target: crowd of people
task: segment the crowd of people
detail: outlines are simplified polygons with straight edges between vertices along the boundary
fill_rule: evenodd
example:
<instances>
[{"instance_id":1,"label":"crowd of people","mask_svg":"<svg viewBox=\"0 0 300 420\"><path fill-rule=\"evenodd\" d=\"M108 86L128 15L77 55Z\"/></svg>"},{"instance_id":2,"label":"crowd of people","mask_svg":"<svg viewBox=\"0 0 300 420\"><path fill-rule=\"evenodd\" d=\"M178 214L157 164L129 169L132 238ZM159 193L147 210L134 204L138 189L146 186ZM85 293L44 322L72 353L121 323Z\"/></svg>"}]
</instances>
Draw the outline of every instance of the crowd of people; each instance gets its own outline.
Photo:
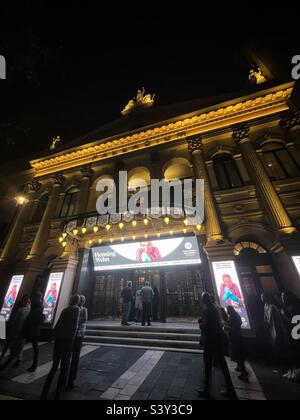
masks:
<instances>
[{"instance_id":1,"label":"crowd of people","mask_svg":"<svg viewBox=\"0 0 300 420\"><path fill-rule=\"evenodd\" d=\"M205 371L203 388L199 390L201 396L210 397L212 367L217 366L222 370L226 384L226 388L220 392L231 399L237 398L235 392L226 360L227 355L235 362L239 380L247 380L248 374L246 367L244 342L242 330L243 320L232 304L225 308L219 306L214 296L205 292L202 297L201 314L199 325L201 332L200 344L204 349L204 363ZM46 400L55 376L60 365L60 373L55 396L55 400L60 400L63 392L73 390L77 375L82 347L86 331L88 318L88 311L85 306L86 300L84 296L73 296L69 307L63 310L53 331L54 342L53 359L53 364L45 383L41 399ZM262 295L261 299L263 311L263 335L268 354L275 361L283 362L290 367L284 377L290 380L300 381L300 343L292 338L293 318L300 315L300 300L287 291L280 296ZM5 362L0 365L0 372L10 367L20 367L25 344L31 343L33 351L32 365L28 368L28 372L33 373L37 370L39 359L39 345L40 331L45 319L43 312L43 294L35 293L32 297L24 296L20 301L9 322L7 338L0 357L1 362L9 351L9 356ZM151 326L152 319L157 320L158 312L159 295L156 287L147 282L134 295L132 282L128 282L122 293L123 304L122 325L129 326L131 318L138 324Z\"/></svg>"},{"instance_id":2,"label":"crowd of people","mask_svg":"<svg viewBox=\"0 0 300 420\"><path fill-rule=\"evenodd\" d=\"M300 301L296 296L289 292L284 292L280 295L274 295L272 296L264 294L261 297L264 309L264 333L266 338L267 350L271 352L271 355L274 360L290 367L284 377L292 381L300 382L300 341L293 339L292 332L294 327L293 318L300 315Z\"/></svg>"},{"instance_id":3,"label":"crowd of people","mask_svg":"<svg viewBox=\"0 0 300 420\"><path fill-rule=\"evenodd\" d=\"M55 400L60 400L63 392L73 390L78 371L81 351L86 331L88 316L88 311L85 305L86 301L85 296L73 296L69 307L62 312L56 325L53 332L54 338L53 364L45 383L41 398L43 400L47 399L54 378L60 365L60 374L55 396ZM4 371L9 367L19 367L21 363L25 344L29 341L32 345L33 353L33 361L32 366L28 368L28 372L33 373L37 370L39 362L39 345L40 331L45 319L43 312L43 295L40 293L35 293L32 297L24 296L20 301L9 322L6 341L0 357L1 362L9 351L9 356L5 362L0 365L0 371Z\"/></svg>"}]
</instances>

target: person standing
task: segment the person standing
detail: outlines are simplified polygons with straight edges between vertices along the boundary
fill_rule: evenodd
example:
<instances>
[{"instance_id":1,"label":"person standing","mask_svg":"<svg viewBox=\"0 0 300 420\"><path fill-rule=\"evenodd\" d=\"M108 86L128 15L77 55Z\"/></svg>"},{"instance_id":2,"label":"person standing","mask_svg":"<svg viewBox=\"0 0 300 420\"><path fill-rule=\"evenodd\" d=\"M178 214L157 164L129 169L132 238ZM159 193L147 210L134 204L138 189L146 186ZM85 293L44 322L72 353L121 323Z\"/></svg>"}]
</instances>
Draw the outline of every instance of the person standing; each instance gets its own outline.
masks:
<instances>
[{"instance_id":1,"label":"person standing","mask_svg":"<svg viewBox=\"0 0 300 420\"><path fill-rule=\"evenodd\" d=\"M28 370L28 372L32 373L36 371L38 366L39 356L39 346L38 342L40 334L40 330L42 325L45 320L45 317L43 313L43 297L41 293L36 293L32 298L32 304L30 313L26 320L24 324L23 337L27 341L31 342L33 350L33 362L32 366Z\"/></svg>"},{"instance_id":2,"label":"person standing","mask_svg":"<svg viewBox=\"0 0 300 420\"><path fill-rule=\"evenodd\" d=\"M130 326L130 324L128 323L131 311L132 303L133 299L132 282L128 282L127 286L123 289L121 296L123 300L123 309L122 322L122 326Z\"/></svg>"},{"instance_id":3,"label":"person standing","mask_svg":"<svg viewBox=\"0 0 300 420\"><path fill-rule=\"evenodd\" d=\"M243 342L242 331L241 327L243 323L240 316L232 306L228 306L227 309L228 318L225 325L225 329L228 335L229 342L230 354L232 361L236 362L237 366L236 371L240 373L239 379L245 379L248 375L245 365L245 359Z\"/></svg>"},{"instance_id":4,"label":"person standing","mask_svg":"<svg viewBox=\"0 0 300 420\"><path fill-rule=\"evenodd\" d=\"M18 308L15 313L10 322L10 329L9 338L4 349L0 360L4 357L8 349L10 350L10 355L7 361L0 368L1 371L5 370L15 359L16 361L13 367L19 367L22 358L23 342L23 330L24 324L26 320L30 313L31 307L31 302L29 296L24 296L21 300Z\"/></svg>"},{"instance_id":5,"label":"person standing","mask_svg":"<svg viewBox=\"0 0 300 420\"><path fill-rule=\"evenodd\" d=\"M81 295L79 304L80 312L79 327L74 341L70 371L68 382L67 390L74 390L74 381L76 380L77 376L83 342L86 332L88 317L88 311L85 306L86 300L85 296Z\"/></svg>"},{"instance_id":6,"label":"person standing","mask_svg":"<svg viewBox=\"0 0 300 420\"><path fill-rule=\"evenodd\" d=\"M78 330L81 312L79 305L80 301L80 296L74 296L71 301L70 306L63 311L54 330L54 337L55 339L53 355L53 364L50 372L46 380L44 388L42 393L41 400L46 400L48 396L52 383L60 364L61 364L61 369L58 383L56 391L55 400L60 400L62 392L65 388L67 380L73 348L75 338Z\"/></svg>"},{"instance_id":7,"label":"person standing","mask_svg":"<svg viewBox=\"0 0 300 420\"><path fill-rule=\"evenodd\" d=\"M143 310L143 321L142 325L145 326L147 321L149 327L150 325L151 327L152 306L152 304L154 296L154 292L149 282L146 282L144 287L142 288L141 293L142 302Z\"/></svg>"},{"instance_id":8,"label":"person standing","mask_svg":"<svg viewBox=\"0 0 300 420\"><path fill-rule=\"evenodd\" d=\"M232 383L231 378L225 357L224 342L224 337L219 313L216 307L213 303L209 294L204 292L202 296L203 308L203 316L201 320L199 320L200 329L202 330L202 339L201 341L204 347L205 382L203 390L199 390L199 393L204 397L209 398L211 375L214 362L218 364L222 370L226 383L227 389L221 392L223 395L232 399L237 399L236 394Z\"/></svg>"},{"instance_id":9,"label":"person standing","mask_svg":"<svg viewBox=\"0 0 300 420\"><path fill-rule=\"evenodd\" d=\"M142 302L141 293L141 289L139 289L138 291L137 289L135 300L135 320L136 324L141 323L142 321Z\"/></svg>"}]
</instances>

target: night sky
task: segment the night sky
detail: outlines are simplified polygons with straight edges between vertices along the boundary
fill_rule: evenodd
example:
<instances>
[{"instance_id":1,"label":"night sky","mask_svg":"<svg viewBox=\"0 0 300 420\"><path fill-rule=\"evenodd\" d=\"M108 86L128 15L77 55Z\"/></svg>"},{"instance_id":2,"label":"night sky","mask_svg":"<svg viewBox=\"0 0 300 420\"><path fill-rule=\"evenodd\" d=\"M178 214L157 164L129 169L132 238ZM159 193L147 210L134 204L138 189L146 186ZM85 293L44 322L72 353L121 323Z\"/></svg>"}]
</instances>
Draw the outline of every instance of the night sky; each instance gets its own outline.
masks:
<instances>
[{"instance_id":1,"label":"night sky","mask_svg":"<svg viewBox=\"0 0 300 420\"><path fill-rule=\"evenodd\" d=\"M8 81L0 81L1 102L0 125L1 159L15 159L21 155L43 154L49 147L54 136L60 135L65 143L120 116L120 112L130 99L134 97L138 89L144 86L149 93L156 93L156 105L161 105L251 89L248 79L248 73L252 64L248 51L256 51L265 59L278 81L288 81L290 77L292 56L300 54L300 34L296 11L272 8L263 9L259 4L245 4L242 11L221 10L201 11L190 4L178 6L173 1L167 13L149 3L140 3L140 8L114 2L110 10L101 6L103 2L64 2L65 6L41 0L33 2L27 1L11 1L6 5L1 5L0 53L6 57L8 66Z\"/></svg>"}]
</instances>

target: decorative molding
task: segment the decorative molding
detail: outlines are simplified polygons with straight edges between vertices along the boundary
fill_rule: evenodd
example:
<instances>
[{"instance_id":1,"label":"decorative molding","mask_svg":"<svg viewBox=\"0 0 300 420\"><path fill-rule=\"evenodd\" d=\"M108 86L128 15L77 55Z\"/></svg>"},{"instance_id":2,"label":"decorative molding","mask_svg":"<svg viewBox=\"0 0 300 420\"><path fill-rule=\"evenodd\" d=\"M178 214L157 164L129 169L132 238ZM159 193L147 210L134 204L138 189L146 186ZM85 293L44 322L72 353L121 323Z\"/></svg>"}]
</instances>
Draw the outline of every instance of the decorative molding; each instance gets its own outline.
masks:
<instances>
[{"instance_id":1,"label":"decorative molding","mask_svg":"<svg viewBox=\"0 0 300 420\"><path fill-rule=\"evenodd\" d=\"M195 138L191 138L187 139L188 147L189 150L191 154L192 154L197 151L202 151L203 149L203 142L201 137L193 137Z\"/></svg>"},{"instance_id":2,"label":"decorative molding","mask_svg":"<svg viewBox=\"0 0 300 420\"><path fill-rule=\"evenodd\" d=\"M62 174L57 174L53 177L54 183L54 185L58 185L62 186L65 182L66 179L65 178Z\"/></svg>"},{"instance_id":3,"label":"decorative molding","mask_svg":"<svg viewBox=\"0 0 300 420\"><path fill-rule=\"evenodd\" d=\"M33 179L29 184L28 186L30 191L37 192L39 191L42 185L37 179Z\"/></svg>"},{"instance_id":4,"label":"decorative molding","mask_svg":"<svg viewBox=\"0 0 300 420\"><path fill-rule=\"evenodd\" d=\"M289 109L288 101L293 91L294 84L292 83L263 92L265 93L258 96L231 101L232 105L217 107L213 110L209 111L187 118L124 137L104 141L104 140L62 153L55 156L41 159L30 162L37 176L48 175L57 172L89 164L93 162L103 160L167 143L183 141L187 136L195 136L232 126L285 111Z\"/></svg>"},{"instance_id":5,"label":"decorative molding","mask_svg":"<svg viewBox=\"0 0 300 420\"><path fill-rule=\"evenodd\" d=\"M282 118L280 125L283 130L287 132L289 132L295 128L296 127L300 127L300 112L296 112L298 113L288 115Z\"/></svg>"},{"instance_id":6,"label":"decorative molding","mask_svg":"<svg viewBox=\"0 0 300 420\"><path fill-rule=\"evenodd\" d=\"M92 169L90 165L86 165L88 166L85 166L81 168L81 172L84 178L92 178L94 174L94 170Z\"/></svg>"},{"instance_id":7,"label":"decorative molding","mask_svg":"<svg viewBox=\"0 0 300 420\"><path fill-rule=\"evenodd\" d=\"M246 124L247 125L233 127L233 140L238 144L242 141L249 138L250 136L250 129L248 125Z\"/></svg>"}]
</instances>

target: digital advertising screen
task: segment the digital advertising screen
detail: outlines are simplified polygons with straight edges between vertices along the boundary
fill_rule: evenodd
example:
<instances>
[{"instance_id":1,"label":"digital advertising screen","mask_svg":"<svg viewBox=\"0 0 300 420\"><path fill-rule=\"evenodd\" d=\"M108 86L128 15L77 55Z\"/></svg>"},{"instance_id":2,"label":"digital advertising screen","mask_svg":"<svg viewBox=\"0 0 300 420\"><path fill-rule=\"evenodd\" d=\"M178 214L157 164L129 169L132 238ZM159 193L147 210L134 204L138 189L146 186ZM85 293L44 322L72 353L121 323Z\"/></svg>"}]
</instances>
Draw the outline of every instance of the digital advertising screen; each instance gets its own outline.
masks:
<instances>
[{"instance_id":1,"label":"digital advertising screen","mask_svg":"<svg viewBox=\"0 0 300 420\"><path fill-rule=\"evenodd\" d=\"M51 273L44 298L43 307L44 305L44 310L43 312L46 318L45 322L48 323L52 323L55 313L55 311L58 301L64 273Z\"/></svg>"},{"instance_id":2,"label":"digital advertising screen","mask_svg":"<svg viewBox=\"0 0 300 420\"><path fill-rule=\"evenodd\" d=\"M197 239L196 237L185 237L181 238L164 239L151 241L145 241L109 246L97 247L92 249L95 271L101 271L129 269L174 266L200 264L201 262Z\"/></svg>"},{"instance_id":3,"label":"digital advertising screen","mask_svg":"<svg viewBox=\"0 0 300 420\"><path fill-rule=\"evenodd\" d=\"M300 275L300 256L297 256L293 257L293 260L299 275Z\"/></svg>"},{"instance_id":4,"label":"digital advertising screen","mask_svg":"<svg viewBox=\"0 0 300 420\"><path fill-rule=\"evenodd\" d=\"M18 297L18 295L24 279L24 275L16 275L18 276L13 276L11 282L4 300L4 303L1 312L1 316L7 321L9 321L12 312Z\"/></svg>"},{"instance_id":5,"label":"digital advertising screen","mask_svg":"<svg viewBox=\"0 0 300 420\"><path fill-rule=\"evenodd\" d=\"M242 329L251 329L251 326L243 294L234 261L224 261L220 262L213 262L213 268L218 294L220 301L221 306L225 309L229 306L233 306L236 311L238 312L242 319L243 323Z\"/></svg>"}]
</instances>

